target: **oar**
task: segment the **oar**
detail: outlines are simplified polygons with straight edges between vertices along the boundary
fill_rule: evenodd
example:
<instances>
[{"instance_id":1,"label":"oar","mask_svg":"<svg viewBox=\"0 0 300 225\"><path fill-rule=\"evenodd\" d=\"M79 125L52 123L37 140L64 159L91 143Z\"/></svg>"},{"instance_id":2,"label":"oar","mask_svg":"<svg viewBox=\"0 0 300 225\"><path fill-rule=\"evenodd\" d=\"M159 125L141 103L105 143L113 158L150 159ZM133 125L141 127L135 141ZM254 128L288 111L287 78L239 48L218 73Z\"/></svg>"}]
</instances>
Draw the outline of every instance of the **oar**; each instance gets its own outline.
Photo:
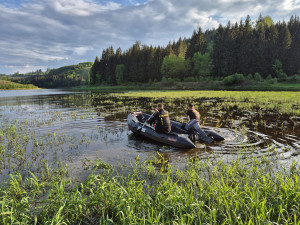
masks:
<instances>
[{"instance_id":1,"label":"oar","mask_svg":"<svg viewBox=\"0 0 300 225\"><path fill-rule=\"evenodd\" d=\"M153 116L156 112L155 110L150 117L145 121L141 127L137 129L138 134L141 130L146 124Z\"/></svg>"}]
</instances>

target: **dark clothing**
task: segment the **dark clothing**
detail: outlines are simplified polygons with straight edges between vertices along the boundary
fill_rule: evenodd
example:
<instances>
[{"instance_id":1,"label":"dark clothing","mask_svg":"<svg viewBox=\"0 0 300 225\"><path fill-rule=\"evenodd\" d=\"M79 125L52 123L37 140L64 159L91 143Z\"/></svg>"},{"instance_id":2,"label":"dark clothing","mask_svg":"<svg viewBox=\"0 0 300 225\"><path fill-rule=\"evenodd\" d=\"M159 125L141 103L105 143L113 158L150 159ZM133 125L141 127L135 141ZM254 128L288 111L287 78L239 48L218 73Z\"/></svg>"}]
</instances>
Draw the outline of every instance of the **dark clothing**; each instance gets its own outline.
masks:
<instances>
[{"instance_id":1,"label":"dark clothing","mask_svg":"<svg viewBox=\"0 0 300 225\"><path fill-rule=\"evenodd\" d=\"M194 109L188 109L186 113L186 115L188 115L190 120L195 119L199 122L200 122L200 115L198 111Z\"/></svg>"},{"instance_id":2,"label":"dark clothing","mask_svg":"<svg viewBox=\"0 0 300 225\"><path fill-rule=\"evenodd\" d=\"M162 109L158 111L160 112L155 113L155 115L148 121L151 125L154 121L157 121L156 126L155 128L156 132L161 133L169 133L171 130L171 125L169 115L167 110Z\"/></svg>"}]
</instances>

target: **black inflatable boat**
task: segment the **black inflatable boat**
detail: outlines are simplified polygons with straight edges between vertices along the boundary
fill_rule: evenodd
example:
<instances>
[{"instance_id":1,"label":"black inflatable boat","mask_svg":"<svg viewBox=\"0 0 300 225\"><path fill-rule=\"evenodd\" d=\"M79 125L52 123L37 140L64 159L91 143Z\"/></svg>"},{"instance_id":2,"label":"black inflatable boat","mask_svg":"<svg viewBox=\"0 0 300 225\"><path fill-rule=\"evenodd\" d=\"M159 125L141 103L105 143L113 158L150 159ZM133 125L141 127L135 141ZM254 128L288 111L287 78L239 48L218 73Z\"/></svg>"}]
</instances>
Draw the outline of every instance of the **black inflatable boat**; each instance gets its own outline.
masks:
<instances>
[{"instance_id":1,"label":"black inflatable boat","mask_svg":"<svg viewBox=\"0 0 300 225\"><path fill-rule=\"evenodd\" d=\"M145 122L149 119L150 115L148 114L138 112L134 112L129 114L127 120L129 129L136 135L140 135L161 143L173 146L180 148L193 148L196 146L193 142L198 140L203 142L210 143L214 141L221 141L225 139L214 132L207 130L202 130L196 120L192 120L186 124L171 120L172 131L169 134L159 133L156 132L153 126L151 126Z\"/></svg>"}]
</instances>

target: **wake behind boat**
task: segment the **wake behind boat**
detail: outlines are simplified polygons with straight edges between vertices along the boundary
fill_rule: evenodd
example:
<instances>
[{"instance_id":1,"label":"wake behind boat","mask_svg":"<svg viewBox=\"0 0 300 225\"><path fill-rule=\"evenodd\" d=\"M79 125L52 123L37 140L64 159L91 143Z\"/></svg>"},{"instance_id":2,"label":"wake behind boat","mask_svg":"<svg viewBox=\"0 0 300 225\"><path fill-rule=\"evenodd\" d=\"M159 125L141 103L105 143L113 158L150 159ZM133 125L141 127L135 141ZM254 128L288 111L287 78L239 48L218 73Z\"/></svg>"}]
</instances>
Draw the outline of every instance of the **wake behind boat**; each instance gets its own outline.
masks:
<instances>
[{"instance_id":1,"label":"wake behind boat","mask_svg":"<svg viewBox=\"0 0 300 225\"><path fill-rule=\"evenodd\" d=\"M205 142L210 143L214 141L221 141L225 139L214 132L207 130L202 130L196 120L192 120L186 124L171 120L171 124L172 128L171 132L167 134L165 133L159 133L155 131L154 127L144 122L146 122L150 117L149 114L138 112L134 112L129 114L127 120L129 129L135 134L146 137L155 141L165 144L180 148L195 148L193 141L199 140Z\"/></svg>"}]
</instances>

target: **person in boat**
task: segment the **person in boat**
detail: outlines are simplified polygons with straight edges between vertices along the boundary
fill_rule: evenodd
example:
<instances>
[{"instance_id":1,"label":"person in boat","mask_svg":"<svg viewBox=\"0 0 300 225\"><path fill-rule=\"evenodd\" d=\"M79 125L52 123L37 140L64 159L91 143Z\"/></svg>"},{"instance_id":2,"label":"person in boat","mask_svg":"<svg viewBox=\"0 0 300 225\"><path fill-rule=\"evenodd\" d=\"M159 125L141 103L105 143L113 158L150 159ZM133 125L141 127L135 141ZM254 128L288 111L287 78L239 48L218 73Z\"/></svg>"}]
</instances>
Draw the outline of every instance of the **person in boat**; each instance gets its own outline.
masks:
<instances>
[{"instance_id":1,"label":"person in boat","mask_svg":"<svg viewBox=\"0 0 300 225\"><path fill-rule=\"evenodd\" d=\"M153 117L148 120L149 125L150 124L153 124L156 120L156 124L155 128L156 132L161 133L170 133L171 129L171 125L168 111L165 110L163 104L159 103L161 104L158 104L156 109L155 110L156 112Z\"/></svg>"},{"instance_id":2,"label":"person in boat","mask_svg":"<svg viewBox=\"0 0 300 225\"><path fill-rule=\"evenodd\" d=\"M190 120L194 119L198 121L196 122L200 122L200 114L196 109L195 111L195 106L191 103L189 103L188 109L186 113L186 116L189 117L189 121Z\"/></svg>"}]
</instances>

